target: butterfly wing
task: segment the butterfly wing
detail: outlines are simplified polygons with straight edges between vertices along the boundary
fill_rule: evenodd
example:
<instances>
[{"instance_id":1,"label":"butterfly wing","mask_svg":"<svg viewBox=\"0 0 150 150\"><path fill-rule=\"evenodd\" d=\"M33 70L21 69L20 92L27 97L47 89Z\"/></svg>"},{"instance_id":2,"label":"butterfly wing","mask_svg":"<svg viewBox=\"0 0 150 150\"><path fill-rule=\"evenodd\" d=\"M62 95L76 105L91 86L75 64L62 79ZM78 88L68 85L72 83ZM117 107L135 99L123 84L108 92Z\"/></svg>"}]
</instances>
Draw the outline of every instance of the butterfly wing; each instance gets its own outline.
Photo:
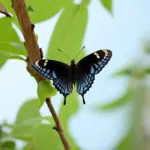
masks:
<instances>
[{"instance_id":1,"label":"butterfly wing","mask_svg":"<svg viewBox=\"0 0 150 150\"><path fill-rule=\"evenodd\" d=\"M99 50L85 57L78 62L77 65L76 77L77 89L78 94L80 94L81 95L83 99L83 103L85 104L84 95L90 88L92 85L95 79L95 74L98 74L104 67L109 61L112 55L112 52L109 50Z\"/></svg>"},{"instance_id":2,"label":"butterfly wing","mask_svg":"<svg viewBox=\"0 0 150 150\"><path fill-rule=\"evenodd\" d=\"M67 64L53 60L49 60L43 59L38 61L37 61L32 64L32 67L38 72L46 78L53 81L53 84L58 91L62 94L63 94L64 98L64 106L66 103L66 99L67 95L68 95L72 92L73 84L70 80L69 82L69 66Z\"/></svg>"}]
</instances>

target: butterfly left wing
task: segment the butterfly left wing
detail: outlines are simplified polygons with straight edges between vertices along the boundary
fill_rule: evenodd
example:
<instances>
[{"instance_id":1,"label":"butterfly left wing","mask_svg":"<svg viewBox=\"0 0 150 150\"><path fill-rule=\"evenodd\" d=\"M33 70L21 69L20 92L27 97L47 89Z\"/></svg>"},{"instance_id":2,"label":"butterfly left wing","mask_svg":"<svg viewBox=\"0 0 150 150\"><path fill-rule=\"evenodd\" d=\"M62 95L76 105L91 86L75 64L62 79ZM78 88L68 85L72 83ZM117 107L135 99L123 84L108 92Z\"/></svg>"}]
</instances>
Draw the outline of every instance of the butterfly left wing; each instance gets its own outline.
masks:
<instances>
[{"instance_id":1,"label":"butterfly left wing","mask_svg":"<svg viewBox=\"0 0 150 150\"><path fill-rule=\"evenodd\" d=\"M76 76L77 90L78 94L80 94L81 95L83 99L83 103L85 104L84 95L90 88L92 85L95 79L95 74L98 74L104 67L109 61L111 59L112 53L110 50L99 50L87 56L80 60L77 64Z\"/></svg>"},{"instance_id":2,"label":"butterfly left wing","mask_svg":"<svg viewBox=\"0 0 150 150\"><path fill-rule=\"evenodd\" d=\"M69 82L69 76L68 78L69 70L69 66L67 64L53 60L49 60L44 59L37 61L32 64L32 67L38 72L46 78L53 81L53 84L58 91L62 94L63 94L64 98L64 106L66 103L66 97L72 92L73 84L70 80Z\"/></svg>"}]
</instances>

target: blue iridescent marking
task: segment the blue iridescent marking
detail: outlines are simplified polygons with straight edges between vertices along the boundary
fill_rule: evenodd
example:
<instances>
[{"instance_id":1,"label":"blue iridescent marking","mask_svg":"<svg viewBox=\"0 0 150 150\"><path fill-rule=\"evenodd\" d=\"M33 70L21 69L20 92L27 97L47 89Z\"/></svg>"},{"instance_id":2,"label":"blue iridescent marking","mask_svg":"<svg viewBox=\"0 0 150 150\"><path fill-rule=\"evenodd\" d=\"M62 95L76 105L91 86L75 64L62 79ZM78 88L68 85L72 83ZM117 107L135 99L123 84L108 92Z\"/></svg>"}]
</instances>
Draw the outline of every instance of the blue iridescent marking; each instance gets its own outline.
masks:
<instances>
[{"instance_id":1,"label":"blue iridescent marking","mask_svg":"<svg viewBox=\"0 0 150 150\"><path fill-rule=\"evenodd\" d=\"M65 86L65 94L67 94L67 88Z\"/></svg>"},{"instance_id":2,"label":"blue iridescent marking","mask_svg":"<svg viewBox=\"0 0 150 150\"><path fill-rule=\"evenodd\" d=\"M98 65L96 64L93 65L97 68L98 68Z\"/></svg>"},{"instance_id":3,"label":"blue iridescent marking","mask_svg":"<svg viewBox=\"0 0 150 150\"><path fill-rule=\"evenodd\" d=\"M42 71L42 68L37 68L41 71Z\"/></svg>"},{"instance_id":4,"label":"blue iridescent marking","mask_svg":"<svg viewBox=\"0 0 150 150\"><path fill-rule=\"evenodd\" d=\"M84 87L84 93L88 88L89 87Z\"/></svg>"},{"instance_id":5,"label":"blue iridescent marking","mask_svg":"<svg viewBox=\"0 0 150 150\"><path fill-rule=\"evenodd\" d=\"M94 67L92 66L91 65L90 72L91 73L93 74L94 72Z\"/></svg>"},{"instance_id":6,"label":"blue iridescent marking","mask_svg":"<svg viewBox=\"0 0 150 150\"><path fill-rule=\"evenodd\" d=\"M47 76L50 80L51 77L48 75Z\"/></svg>"},{"instance_id":7,"label":"blue iridescent marking","mask_svg":"<svg viewBox=\"0 0 150 150\"><path fill-rule=\"evenodd\" d=\"M46 70L46 68L43 68L44 73Z\"/></svg>"},{"instance_id":8,"label":"blue iridescent marking","mask_svg":"<svg viewBox=\"0 0 150 150\"><path fill-rule=\"evenodd\" d=\"M64 89L62 89L61 90L64 94Z\"/></svg>"},{"instance_id":9,"label":"blue iridescent marking","mask_svg":"<svg viewBox=\"0 0 150 150\"><path fill-rule=\"evenodd\" d=\"M83 92L83 88L81 86L81 88L79 91L81 95Z\"/></svg>"},{"instance_id":10,"label":"blue iridescent marking","mask_svg":"<svg viewBox=\"0 0 150 150\"><path fill-rule=\"evenodd\" d=\"M43 68L41 72L42 74L46 74L45 73L43 70Z\"/></svg>"},{"instance_id":11,"label":"blue iridescent marking","mask_svg":"<svg viewBox=\"0 0 150 150\"><path fill-rule=\"evenodd\" d=\"M56 74L53 70L52 74L53 78L57 78Z\"/></svg>"},{"instance_id":12,"label":"blue iridescent marking","mask_svg":"<svg viewBox=\"0 0 150 150\"><path fill-rule=\"evenodd\" d=\"M45 75L46 77L50 79L50 76L46 74Z\"/></svg>"},{"instance_id":13,"label":"blue iridescent marking","mask_svg":"<svg viewBox=\"0 0 150 150\"><path fill-rule=\"evenodd\" d=\"M49 74L49 70L48 69L45 73L46 75Z\"/></svg>"},{"instance_id":14,"label":"blue iridescent marking","mask_svg":"<svg viewBox=\"0 0 150 150\"><path fill-rule=\"evenodd\" d=\"M48 72L45 72L45 75L48 75Z\"/></svg>"}]
</instances>

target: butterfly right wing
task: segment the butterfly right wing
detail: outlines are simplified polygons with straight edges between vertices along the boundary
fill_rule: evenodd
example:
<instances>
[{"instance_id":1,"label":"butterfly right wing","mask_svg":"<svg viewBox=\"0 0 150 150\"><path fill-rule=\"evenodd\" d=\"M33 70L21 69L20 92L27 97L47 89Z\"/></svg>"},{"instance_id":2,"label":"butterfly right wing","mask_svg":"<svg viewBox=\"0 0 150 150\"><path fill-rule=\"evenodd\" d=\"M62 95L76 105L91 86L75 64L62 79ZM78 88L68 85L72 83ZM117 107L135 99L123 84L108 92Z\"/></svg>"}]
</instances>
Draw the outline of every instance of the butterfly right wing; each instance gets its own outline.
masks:
<instances>
[{"instance_id":1,"label":"butterfly right wing","mask_svg":"<svg viewBox=\"0 0 150 150\"><path fill-rule=\"evenodd\" d=\"M37 61L32 64L32 66L35 70L46 78L53 81L53 84L58 91L62 94L63 94L64 98L64 106L66 103L66 97L72 92L73 84L70 80L69 82L69 66L67 64L53 60L42 59L42 60Z\"/></svg>"},{"instance_id":2,"label":"butterfly right wing","mask_svg":"<svg viewBox=\"0 0 150 150\"><path fill-rule=\"evenodd\" d=\"M77 71L76 75L77 89L78 94L80 94L81 95L83 99L83 103L85 104L84 95L91 87L95 79L95 75L99 73L105 66L108 63L112 56L112 52L111 51L107 49L102 49L104 50L99 50L87 56L82 59L77 63L77 67L76 71Z\"/></svg>"}]
</instances>

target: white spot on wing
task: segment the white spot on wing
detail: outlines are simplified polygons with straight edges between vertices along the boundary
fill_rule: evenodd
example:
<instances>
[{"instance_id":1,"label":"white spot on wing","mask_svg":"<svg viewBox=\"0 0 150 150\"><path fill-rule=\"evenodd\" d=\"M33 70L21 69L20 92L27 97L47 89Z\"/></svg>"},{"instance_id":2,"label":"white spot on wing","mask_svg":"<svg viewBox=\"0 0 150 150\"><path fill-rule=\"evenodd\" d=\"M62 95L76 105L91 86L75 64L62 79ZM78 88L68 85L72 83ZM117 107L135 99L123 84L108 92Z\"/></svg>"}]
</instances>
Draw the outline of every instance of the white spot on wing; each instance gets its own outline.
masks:
<instances>
[{"instance_id":1,"label":"white spot on wing","mask_svg":"<svg viewBox=\"0 0 150 150\"><path fill-rule=\"evenodd\" d=\"M39 66L38 61L36 61L35 64L37 66Z\"/></svg>"},{"instance_id":2,"label":"white spot on wing","mask_svg":"<svg viewBox=\"0 0 150 150\"><path fill-rule=\"evenodd\" d=\"M106 57L108 55L108 51L105 49L103 51L105 54Z\"/></svg>"},{"instance_id":3,"label":"white spot on wing","mask_svg":"<svg viewBox=\"0 0 150 150\"><path fill-rule=\"evenodd\" d=\"M47 65L48 61L49 60L45 60L44 65L45 67Z\"/></svg>"},{"instance_id":4,"label":"white spot on wing","mask_svg":"<svg viewBox=\"0 0 150 150\"><path fill-rule=\"evenodd\" d=\"M98 53L94 52L94 54L99 60L100 58L100 57Z\"/></svg>"}]
</instances>

